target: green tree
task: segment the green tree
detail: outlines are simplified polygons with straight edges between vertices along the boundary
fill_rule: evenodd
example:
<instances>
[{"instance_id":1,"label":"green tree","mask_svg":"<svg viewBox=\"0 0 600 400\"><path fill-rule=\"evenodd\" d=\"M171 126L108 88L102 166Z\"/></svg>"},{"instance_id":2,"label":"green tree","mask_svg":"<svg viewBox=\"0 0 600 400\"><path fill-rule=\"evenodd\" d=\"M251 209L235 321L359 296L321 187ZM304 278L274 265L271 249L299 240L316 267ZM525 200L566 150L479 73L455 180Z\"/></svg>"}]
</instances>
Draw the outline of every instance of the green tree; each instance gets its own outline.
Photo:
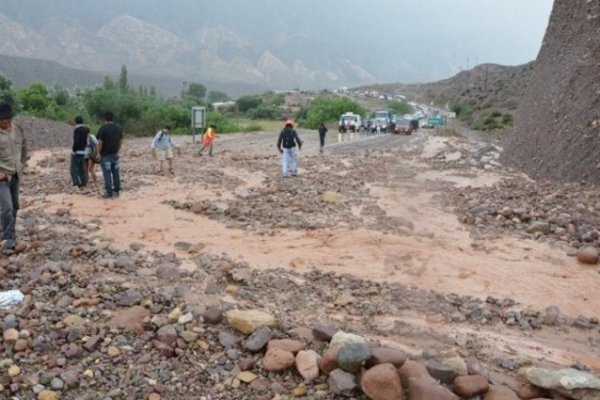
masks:
<instances>
[{"instance_id":1,"label":"green tree","mask_svg":"<svg viewBox=\"0 0 600 400\"><path fill-rule=\"evenodd\" d=\"M210 103L220 102L224 102L230 100L229 96L225 93L220 91L209 91L207 97L207 101Z\"/></svg>"},{"instance_id":2,"label":"green tree","mask_svg":"<svg viewBox=\"0 0 600 400\"><path fill-rule=\"evenodd\" d=\"M323 96L320 96L313 101L309 106L300 110L296 117L300 126L315 130L319 125L321 123L336 121L339 119L340 115L346 112L351 112L362 115L367 111L356 102L348 98L331 98Z\"/></svg>"},{"instance_id":3,"label":"green tree","mask_svg":"<svg viewBox=\"0 0 600 400\"><path fill-rule=\"evenodd\" d=\"M52 102L47 89L45 85L36 81L28 87L20 91L18 94L19 101L25 111L31 112L33 114L38 115L49 107Z\"/></svg>"},{"instance_id":4,"label":"green tree","mask_svg":"<svg viewBox=\"0 0 600 400\"><path fill-rule=\"evenodd\" d=\"M199 83L193 82L191 82L188 89L186 95L196 97L203 100L206 95L206 87L203 85Z\"/></svg>"},{"instance_id":5,"label":"green tree","mask_svg":"<svg viewBox=\"0 0 600 400\"><path fill-rule=\"evenodd\" d=\"M388 108L392 110L396 115L400 115L409 114L412 112L412 108L407 102L403 101L402 102L393 100L388 102Z\"/></svg>"},{"instance_id":6,"label":"green tree","mask_svg":"<svg viewBox=\"0 0 600 400\"><path fill-rule=\"evenodd\" d=\"M109 76L105 76L104 79L103 84L103 88L106 90L112 90L116 88L116 84L115 83Z\"/></svg>"},{"instance_id":7,"label":"green tree","mask_svg":"<svg viewBox=\"0 0 600 400\"><path fill-rule=\"evenodd\" d=\"M119 89L121 93L122 94L126 94L129 90L128 78L128 74L126 65L122 65L120 73L119 82Z\"/></svg>"},{"instance_id":8,"label":"green tree","mask_svg":"<svg viewBox=\"0 0 600 400\"><path fill-rule=\"evenodd\" d=\"M17 98L16 93L12 89L12 81L11 81L2 75L0 75L0 101L4 101L7 102L13 106L13 108L16 108Z\"/></svg>"},{"instance_id":9,"label":"green tree","mask_svg":"<svg viewBox=\"0 0 600 400\"><path fill-rule=\"evenodd\" d=\"M239 112L244 113L248 112L248 110L256 108L263 103L259 96L246 96L242 96L236 100L236 107Z\"/></svg>"},{"instance_id":10,"label":"green tree","mask_svg":"<svg viewBox=\"0 0 600 400\"><path fill-rule=\"evenodd\" d=\"M70 96L68 91L63 87L59 85L53 85L51 89L50 90L50 96L55 103L59 106L65 106L68 104L69 98Z\"/></svg>"}]
</instances>

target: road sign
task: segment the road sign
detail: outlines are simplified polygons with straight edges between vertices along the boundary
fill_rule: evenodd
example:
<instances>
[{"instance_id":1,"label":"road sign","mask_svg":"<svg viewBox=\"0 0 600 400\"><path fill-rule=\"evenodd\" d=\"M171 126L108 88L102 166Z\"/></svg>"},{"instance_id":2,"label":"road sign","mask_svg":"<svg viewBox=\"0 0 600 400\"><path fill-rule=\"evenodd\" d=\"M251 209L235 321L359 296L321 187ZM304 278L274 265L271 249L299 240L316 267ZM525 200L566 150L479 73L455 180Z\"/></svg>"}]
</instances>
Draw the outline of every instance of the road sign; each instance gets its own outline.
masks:
<instances>
[{"instance_id":1,"label":"road sign","mask_svg":"<svg viewBox=\"0 0 600 400\"><path fill-rule=\"evenodd\" d=\"M443 121L442 122L442 118L429 118L428 121L428 125L433 126L441 126Z\"/></svg>"},{"instance_id":2,"label":"road sign","mask_svg":"<svg viewBox=\"0 0 600 400\"><path fill-rule=\"evenodd\" d=\"M206 107L192 107L192 127L195 128L204 128L205 126L206 111Z\"/></svg>"}]
</instances>

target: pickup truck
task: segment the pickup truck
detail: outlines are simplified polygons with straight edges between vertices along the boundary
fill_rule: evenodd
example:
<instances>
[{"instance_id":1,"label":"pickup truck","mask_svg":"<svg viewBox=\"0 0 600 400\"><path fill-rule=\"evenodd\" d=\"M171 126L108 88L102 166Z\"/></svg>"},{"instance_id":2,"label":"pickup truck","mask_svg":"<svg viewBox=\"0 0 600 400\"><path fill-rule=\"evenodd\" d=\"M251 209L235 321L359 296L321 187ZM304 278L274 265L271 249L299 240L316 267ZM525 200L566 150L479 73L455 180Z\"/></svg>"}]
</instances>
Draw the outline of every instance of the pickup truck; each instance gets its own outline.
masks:
<instances>
[{"instance_id":1,"label":"pickup truck","mask_svg":"<svg viewBox=\"0 0 600 400\"><path fill-rule=\"evenodd\" d=\"M342 114L339 120L338 129L340 133L344 133L348 131L353 132L360 131L362 124L362 120L360 116L351 112L347 112Z\"/></svg>"}]
</instances>

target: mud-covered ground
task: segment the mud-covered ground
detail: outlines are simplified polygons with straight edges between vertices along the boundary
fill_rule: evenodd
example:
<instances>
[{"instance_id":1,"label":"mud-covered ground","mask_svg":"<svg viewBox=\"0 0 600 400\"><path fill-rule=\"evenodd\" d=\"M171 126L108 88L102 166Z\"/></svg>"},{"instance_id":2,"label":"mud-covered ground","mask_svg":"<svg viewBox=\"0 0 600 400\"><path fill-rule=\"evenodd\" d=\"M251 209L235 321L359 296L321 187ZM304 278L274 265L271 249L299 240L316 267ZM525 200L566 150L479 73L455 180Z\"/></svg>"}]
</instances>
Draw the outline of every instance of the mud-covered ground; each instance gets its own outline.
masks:
<instances>
[{"instance_id":1,"label":"mud-covered ground","mask_svg":"<svg viewBox=\"0 0 600 400\"><path fill-rule=\"evenodd\" d=\"M18 288L27 294L25 305L1 312L5 331L16 323L22 340L18 351L6 341L0 346L2 371L17 364L20 374L1 378L2 391L24 400L43 388L56 390L64 399L145 398L152 393L166 399L209 398L287 398L303 381L295 372L275 373L263 370L259 358L222 342L228 334L236 344L242 338L224 323L209 324L201 317L208 309L261 308L278 318L277 338L296 337L320 353L324 344L313 341L309 331L317 322L327 320L344 330L364 335L370 342L401 349L415 359L477 358L489 370L489 381L516 386L513 375L522 365L575 366L600 372L598 266L578 263L574 255L578 248L598 245L599 204L596 189L534 182L497 164L498 148L493 144L467 140L445 131L421 131L409 136L340 136L330 132L324 154L319 154L315 132L299 131L305 143L299 157L299 177L282 179L274 133L223 135L216 141L214 157L197 156L190 138L178 138L183 153L175 159L175 174L158 174L147 139L127 140L122 157L123 192L119 199L103 200L101 176L83 192L70 187L67 149L43 149L34 153L22 187L18 253L0 259L1 290ZM191 314L191 321L177 324L178 339L168 355L157 341L157 330L183 315ZM253 358L261 384L247 385L231 378L242 360ZM326 375L307 385L305 398L338 398L327 391Z\"/></svg>"}]
</instances>

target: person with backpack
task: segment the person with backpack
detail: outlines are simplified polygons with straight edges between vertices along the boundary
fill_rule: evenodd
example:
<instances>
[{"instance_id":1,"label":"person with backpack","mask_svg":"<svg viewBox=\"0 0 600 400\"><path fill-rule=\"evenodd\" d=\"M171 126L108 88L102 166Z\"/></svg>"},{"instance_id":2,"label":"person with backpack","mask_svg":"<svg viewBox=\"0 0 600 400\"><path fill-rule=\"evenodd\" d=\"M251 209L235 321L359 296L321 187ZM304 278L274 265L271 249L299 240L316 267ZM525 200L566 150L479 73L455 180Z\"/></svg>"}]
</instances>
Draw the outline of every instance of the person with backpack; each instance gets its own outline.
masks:
<instances>
[{"instance_id":1,"label":"person with backpack","mask_svg":"<svg viewBox=\"0 0 600 400\"><path fill-rule=\"evenodd\" d=\"M87 177L84 158L86 151L87 138L90 130L87 126L83 124L83 119L80 115L74 118L75 127L73 133L73 140L70 167L70 172L73 185L82 188L86 186L87 182Z\"/></svg>"},{"instance_id":2,"label":"person with backpack","mask_svg":"<svg viewBox=\"0 0 600 400\"><path fill-rule=\"evenodd\" d=\"M155 157L159 162L159 169L158 173L162 175L163 169L163 164L165 160L168 162L169 170L169 174L174 174L173 165L173 149L177 149L180 156L180 147L172 140L171 129L170 125L166 125L156 133L152 141L151 146L153 148Z\"/></svg>"},{"instance_id":3,"label":"person with backpack","mask_svg":"<svg viewBox=\"0 0 600 400\"><path fill-rule=\"evenodd\" d=\"M297 176L297 158L296 145L300 151L303 143L294 129L293 121L287 119L284 129L280 132L277 143L277 147L282 156L281 164L282 168L282 175L285 179L289 173L293 176Z\"/></svg>"},{"instance_id":4,"label":"person with backpack","mask_svg":"<svg viewBox=\"0 0 600 400\"><path fill-rule=\"evenodd\" d=\"M98 140L92 132L88 133L85 154L84 159L86 176L88 183L91 179L94 183L98 180L97 179L95 168L95 164L98 164L100 161L100 156L98 152Z\"/></svg>"}]
</instances>

